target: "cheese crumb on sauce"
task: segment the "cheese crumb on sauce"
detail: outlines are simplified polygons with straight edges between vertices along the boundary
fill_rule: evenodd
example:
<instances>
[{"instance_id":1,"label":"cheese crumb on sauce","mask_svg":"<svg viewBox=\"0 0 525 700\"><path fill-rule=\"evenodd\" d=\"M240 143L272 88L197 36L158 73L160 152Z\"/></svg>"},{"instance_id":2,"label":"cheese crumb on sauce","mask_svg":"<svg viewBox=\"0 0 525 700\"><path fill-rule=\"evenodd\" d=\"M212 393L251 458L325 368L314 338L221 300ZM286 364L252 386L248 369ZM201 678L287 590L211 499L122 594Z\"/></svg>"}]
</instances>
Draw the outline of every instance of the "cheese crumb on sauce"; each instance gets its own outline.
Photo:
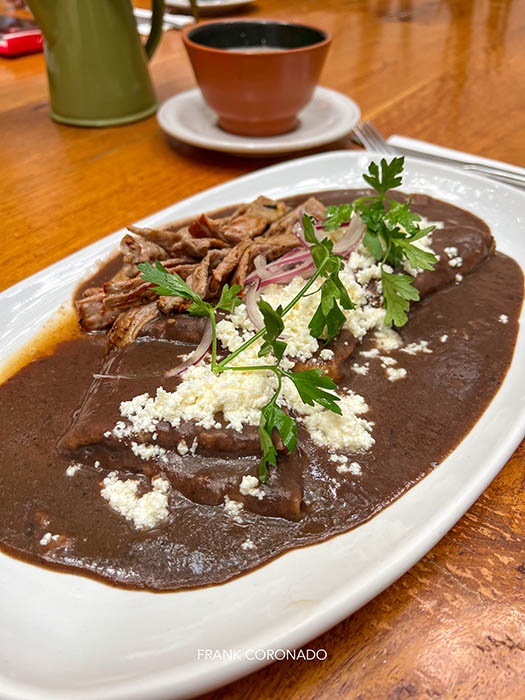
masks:
<instances>
[{"instance_id":1,"label":"cheese crumb on sauce","mask_svg":"<svg viewBox=\"0 0 525 700\"><path fill-rule=\"evenodd\" d=\"M164 461L166 461L167 450L157 445L149 444L140 444L135 442L131 442L130 448L134 454L144 460L149 460L155 457L160 457Z\"/></svg>"},{"instance_id":2,"label":"cheese crumb on sauce","mask_svg":"<svg viewBox=\"0 0 525 700\"><path fill-rule=\"evenodd\" d=\"M440 338L440 342L443 343L445 343L448 339L448 334L443 334Z\"/></svg>"},{"instance_id":3,"label":"cheese crumb on sauce","mask_svg":"<svg viewBox=\"0 0 525 700\"><path fill-rule=\"evenodd\" d=\"M108 503L111 508L131 522L137 530L144 530L154 528L168 517L168 494L170 487L169 481L161 476L151 479L152 490L139 497L137 493L139 486L139 481L130 479L122 480L118 478L117 472L111 472L103 481L102 496Z\"/></svg>"},{"instance_id":4,"label":"cheese crumb on sauce","mask_svg":"<svg viewBox=\"0 0 525 700\"><path fill-rule=\"evenodd\" d=\"M425 340L421 340L418 342L413 342L400 349L401 351L411 355L415 355L419 353L427 354L431 354L433 351L428 347L429 343Z\"/></svg>"},{"instance_id":5,"label":"cheese crumb on sauce","mask_svg":"<svg viewBox=\"0 0 525 700\"><path fill-rule=\"evenodd\" d=\"M186 455L190 451L185 440L181 440L177 445L177 452L182 456Z\"/></svg>"},{"instance_id":6,"label":"cheese crumb on sauce","mask_svg":"<svg viewBox=\"0 0 525 700\"><path fill-rule=\"evenodd\" d=\"M363 375L367 375L369 370L370 363L366 361L363 365L359 365L359 364L354 362L351 367L351 368L355 373Z\"/></svg>"},{"instance_id":7,"label":"cheese crumb on sauce","mask_svg":"<svg viewBox=\"0 0 525 700\"><path fill-rule=\"evenodd\" d=\"M42 537L39 542L41 546L46 546L52 542L50 541L58 541L60 537L61 536L57 534L53 534L50 532L46 532Z\"/></svg>"},{"instance_id":8,"label":"cheese crumb on sauce","mask_svg":"<svg viewBox=\"0 0 525 700\"><path fill-rule=\"evenodd\" d=\"M462 256L458 255L458 251L457 247L453 246L444 247L444 251L448 258L448 263L450 267L460 267L463 263ZM458 280L456 275L456 281L461 282L462 278Z\"/></svg>"},{"instance_id":9,"label":"cheese crumb on sauce","mask_svg":"<svg viewBox=\"0 0 525 700\"><path fill-rule=\"evenodd\" d=\"M241 549L245 551L255 550L256 546L253 541L249 538L248 537L241 545Z\"/></svg>"},{"instance_id":10,"label":"cheese crumb on sauce","mask_svg":"<svg viewBox=\"0 0 525 700\"><path fill-rule=\"evenodd\" d=\"M459 273L458 272L455 276L455 282L459 284L463 279L463 275Z\"/></svg>"},{"instance_id":11,"label":"cheese crumb on sauce","mask_svg":"<svg viewBox=\"0 0 525 700\"><path fill-rule=\"evenodd\" d=\"M240 514L244 507L243 503L240 502L225 496L224 503L224 509L227 514L236 522L241 523L242 521Z\"/></svg>"},{"instance_id":12,"label":"cheese crumb on sauce","mask_svg":"<svg viewBox=\"0 0 525 700\"><path fill-rule=\"evenodd\" d=\"M319 355L322 360L329 360L333 359L334 355L333 351L327 348L320 351Z\"/></svg>"},{"instance_id":13,"label":"cheese crumb on sauce","mask_svg":"<svg viewBox=\"0 0 525 700\"><path fill-rule=\"evenodd\" d=\"M66 474L69 478L73 476L81 469L83 465L79 463L73 463L68 466L66 470Z\"/></svg>"},{"instance_id":14,"label":"cheese crumb on sauce","mask_svg":"<svg viewBox=\"0 0 525 700\"><path fill-rule=\"evenodd\" d=\"M338 473L344 474L345 473L350 473L357 476L362 474L362 469L360 464L354 461L349 464L342 464L338 465L336 469Z\"/></svg>"},{"instance_id":15,"label":"cheese crumb on sauce","mask_svg":"<svg viewBox=\"0 0 525 700\"><path fill-rule=\"evenodd\" d=\"M240 485L240 493L243 495L249 495L261 500L263 499L265 495L264 491L260 487L260 482L258 478L254 476L249 475L245 475L242 479Z\"/></svg>"},{"instance_id":16,"label":"cheese crumb on sauce","mask_svg":"<svg viewBox=\"0 0 525 700\"><path fill-rule=\"evenodd\" d=\"M509 317L505 314L501 314L498 319L499 322L503 324L507 324L509 320Z\"/></svg>"},{"instance_id":17,"label":"cheese crumb on sauce","mask_svg":"<svg viewBox=\"0 0 525 700\"><path fill-rule=\"evenodd\" d=\"M399 333L392 328L384 327L374 332L375 346L382 351L388 351L400 348L404 344Z\"/></svg>"},{"instance_id":18,"label":"cheese crumb on sauce","mask_svg":"<svg viewBox=\"0 0 525 700\"><path fill-rule=\"evenodd\" d=\"M407 370L403 368L394 368L390 367L386 369L386 371L388 380L392 382L397 381L404 378L407 374Z\"/></svg>"}]
</instances>

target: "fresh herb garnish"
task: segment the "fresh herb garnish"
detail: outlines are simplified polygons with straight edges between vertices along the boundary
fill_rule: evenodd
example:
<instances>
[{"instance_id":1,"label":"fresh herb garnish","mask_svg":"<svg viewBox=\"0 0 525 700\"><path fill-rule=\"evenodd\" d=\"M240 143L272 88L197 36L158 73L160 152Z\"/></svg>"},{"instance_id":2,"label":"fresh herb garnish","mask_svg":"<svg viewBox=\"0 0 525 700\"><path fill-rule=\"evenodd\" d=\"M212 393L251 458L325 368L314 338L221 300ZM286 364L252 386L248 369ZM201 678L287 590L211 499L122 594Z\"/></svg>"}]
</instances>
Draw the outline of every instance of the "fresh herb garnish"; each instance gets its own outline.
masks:
<instances>
[{"instance_id":1,"label":"fresh herb garnish","mask_svg":"<svg viewBox=\"0 0 525 700\"><path fill-rule=\"evenodd\" d=\"M418 223L422 218L410 210L410 203L400 203L386 195L387 191L398 187L402 181L401 175L404 164L404 157L396 157L389 163L383 158L379 167L374 161L369 165L368 174L364 174L363 178L379 195L360 197L351 205L329 207L330 218L325 222L325 229L334 228L342 223L348 221L352 212L358 213L367 227L363 242L380 265L383 301L386 310L385 323L401 327L408 321L407 312L410 301L419 301L419 291L414 287L412 276L394 272L405 260L414 268L432 270L438 259L433 254L414 245L415 242L432 231L433 226L421 229ZM389 265L393 271L386 270L384 265Z\"/></svg>"},{"instance_id":2,"label":"fresh herb garnish","mask_svg":"<svg viewBox=\"0 0 525 700\"><path fill-rule=\"evenodd\" d=\"M210 317L212 324L212 353L211 370L217 374L224 371L272 371L277 377L278 387L270 402L262 409L259 430L261 449L261 460L259 468L260 481L267 482L269 478L268 465L275 466L277 453L273 441L273 431L277 431L285 447L291 452L295 447L297 427L295 422L277 403L281 390L284 376L291 380L303 401L309 405L317 404L336 413L342 413L336 402L340 400L335 392L337 386L330 377L323 376L320 370L308 370L300 372L285 371L279 366L287 345L280 337L284 329L283 318L311 288L320 277L325 279L314 293L321 292L320 304L311 322L311 333L318 339L325 331L327 343L337 335L346 319L339 306L338 301L345 310L354 308L346 290L338 275L343 266L342 258L332 252L333 244L328 238L318 242L311 218L304 214L303 223L306 239L311 245L310 250L317 270L292 301L284 308L280 305L276 310L263 299L259 300L258 305L264 320L264 327L252 336L237 349L220 362L216 362L217 343L215 313L219 309L231 311L241 302L238 296L240 285L224 286L219 301L215 306L203 300L175 273L170 273L157 261L154 267L150 262L138 264L143 279L152 283L156 292L161 295L182 297L192 301L187 311L193 315ZM232 366L231 361L260 338L263 342L258 354L260 358L273 353L276 363L266 365Z\"/></svg>"},{"instance_id":3,"label":"fresh herb garnish","mask_svg":"<svg viewBox=\"0 0 525 700\"><path fill-rule=\"evenodd\" d=\"M261 452L259 479L266 483L269 479L268 465L276 467L277 453L273 438L274 430L290 453L296 446L297 424L279 405L283 377L289 379L294 385L302 401L311 406L316 404L337 414L341 414L335 382L320 370L286 371L280 365L287 346L282 337L284 326L283 318L303 297L320 293L320 302L308 325L311 335L328 343L338 335L346 320L343 311L355 308L339 276L344 266L343 257L333 252L333 242L328 238L318 240L312 218L305 213L302 218L302 226L316 270L295 297L284 308L280 305L275 309L262 298L258 303L265 325L224 359L217 363L217 339L215 314L217 310L233 311L241 302L239 285L224 285L219 301L214 305L205 301L189 287L179 275L167 271L160 262L138 264L143 279L152 283L154 291L163 296L179 296L191 302L187 310L192 315L209 317L212 325L211 371L218 374L224 371L271 371L277 377L277 388L270 401L262 408L259 429ZM409 203L401 204L386 196L387 191L400 185L404 158L394 158L389 164L383 158L379 166L372 162L364 178L379 194L358 199L354 203L327 207L324 230L334 230L350 220L352 213L358 213L367 227L363 242L381 266L382 293L386 312L385 323L401 326L406 322L410 301L419 300L419 294L410 276L385 270L386 263L395 269L406 259L414 268L432 269L437 259L433 255L412 244L434 228L419 229L419 215L410 211ZM273 356L274 364L243 366L231 365L234 359L259 339L263 341L258 353L258 357ZM310 291L319 279L320 285Z\"/></svg>"},{"instance_id":4,"label":"fresh herb garnish","mask_svg":"<svg viewBox=\"0 0 525 700\"><path fill-rule=\"evenodd\" d=\"M276 391L270 402L262 408L259 426L259 435L261 450L261 459L259 467L259 478L264 483L269 482L269 474L267 465L276 466L277 452L273 440L273 431L277 430L285 447L291 452L296 448L297 424L290 416L277 405L277 400L281 391L282 381L280 373L277 373L278 379L278 386Z\"/></svg>"}]
</instances>

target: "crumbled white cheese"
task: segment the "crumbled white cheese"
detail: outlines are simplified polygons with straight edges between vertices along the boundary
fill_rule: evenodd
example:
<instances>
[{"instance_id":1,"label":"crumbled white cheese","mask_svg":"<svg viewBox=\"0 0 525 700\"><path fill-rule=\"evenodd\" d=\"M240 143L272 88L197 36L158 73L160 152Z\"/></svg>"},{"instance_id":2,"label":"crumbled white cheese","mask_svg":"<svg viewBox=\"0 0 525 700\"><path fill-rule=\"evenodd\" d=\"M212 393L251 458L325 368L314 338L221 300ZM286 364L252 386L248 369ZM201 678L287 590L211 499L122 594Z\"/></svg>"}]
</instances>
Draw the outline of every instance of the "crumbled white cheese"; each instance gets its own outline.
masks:
<instances>
[{"instance_id":1,"label":"crumbled white cheese","mask_svg":"<svg viewBox=\"0 0 525 700\"><path fill-rule=\"evenodd\" d=\"M349 464L340 464L336 469L338 473L350 473L354 475L362 475L362 469L358 462L353 461Z\"/></svg>"},{"instance_id":2,"label":"crumbled white cheese","mask_svg":"<svg viewBox=\"0 0 525 700\"><path fill-rule=\"evenodd\" d=\"M344 463L344 464L348 462L348 457L345 455L335 454L335 453L330 455L329 459L333 462L340 463Z\"/></svg>"},{"instance_id":3,"label":"crumbled white cheese","mask_svg":"<svg viewBox=\"0 0 525 700\"><path fill-rule=\"evenodd\" d=\"M177 450L180 455L183 456L187 454L190 451L185 440L182 440L178 442L177 446Z\"/></svg>"},{"instance_id":4,"label":"crumbled white cheese","mask_svg":"<svg viewBox=\"0 0 525 700\"><path fill-rule=\"evenodd\" d=\"M78 463L73 463L68 466L66 470L66 474L69 478L73 476L82 468L82 464Z\"/></svg>"},{"instance_id":5,"label":"crumbled white cheese","mask_svg":"<svg viewBox=\"0 0 525 700\"><path fill-rule=\"evenodd\" d=\"M505 314L501 314L498 319L499 322L503 324L507 324L509 320L508 316Z\"/></svg>"},{"instance_id":6,"label":"crumbled white cheese","mask_svg":"<svg viewBox=\"0 0 525 700\"><path fill-rule=\"evenodd\" d=\"M242 479L240 485L240 493L243 495L249 495L255 497L259 500L263 499L265 495L263 490L259 487L262 486L256 476L246 475Z\"/></svg>"},{"instance_id":7,"label":"crumbled white cheese","mask_svg":"<svg viewBox=\"0 0 525 700\"><path fill-rule=\"evenodd\" d=\"M454 268L459 267L463 264L463 260L461 256L456 256L458 257L451 258L448 262L449 266Z\"/></svg>"},{"instance_id":8,"label":"crumbled white cheese","mask_svg":"<svg viewBox=\"0 0 525 700\"><path fill-rule=\"evenodd\" d=\"M329 360L333 359L334 355L333 351L327 348L320 351L319 355L322 360Z\"/></svg>"},{"instance_id":9,"label":"crumbled white cheese","mask_svg":"<svg viewBox=\"0 0 525 700\"><path fill-rule=\"evenodd\" d=\"M394 358L386 356L380 356L379 359L381 363L382 368L386 368L387 366L391 366L397 364L397 360Z\"/></svg>"},{"instance_id":10,"label":"crumbled white cheese","mask_svg":"<svg viewBox=\"0 0 525 700\"><path fill-rule=\"evenodd\" d=\"M224 509L227 514L234 520L239 523L243 522L240 514L244 506L242 502L231 499L227 496L225 496L224 503Z\"/></svg>"},{"instance_id":11,"label":"crumbled white cheese","mask_svg":"<svg viewBox=\"0 0 525 700\"><path fill-rule=\"evenodd\" d=\"M388 351L397 349L401 347L403 343L400 335L393 328L385 327L375 331L374 336L376 347L377 348L382 351Z\"/></svg>"},{"instance_id":12,"label":"crumbled white cheese","mask_svg":"<svg viewBox=\"0 0 525 700\"><path fill-rule=\"evenodd\" d=\"M360 355L366 358L372 358L379 357L380 353L378 348L374 348L368 351L362 351L361 350Z\"/></svg>"},{"instance_id":13,"label":"crumbled white cheese","mask_svg":"<svg viewBox=\"0 0 525 700\"><path fill-rule=\"evenodd\" d=\"M94 463L94 467L95 469L99 469L100 467L100 461L96 460Z\"/></svg>"},{"instance_id":14,"label":"crumbled white cheese","mask_svg":"<svg viewBox=\"0 0 525 700\"><path fill-rule=\"evenodd\" d=\"M166 461L166 456L167 450L157 445L147 444L140 444L136 442L131 442L130 446L133 453L138 456L144 460L150 460L155 457L160 457L162 461Z\"/></svg>"},{"instance_id":15,"label":"crumbled white cheese","mask_svg":"<svg viewBox=\"0 0 525 700\"><path fill-rule=\"evenodd\" d=\"M457 247L453 246L449 246L444 248L444 251L448 258L451 259L458 256L458 251Z\"/></svg>"},{"instance_id":16,"label":"crumbled white cheese","mask_svg":"<svg viewBox=\"0 0 525 700\"><path fill-rule=\"evenodd\" d=\"M40 541L40 545L42 546L46 546L52 541L58 541L60 537L61 536L57 534L53 534L50 532L46 532L42 537Z\"/></svg>"},{"instance_id":17,"label":"crumbled white cheese","mask_svg":"<svg viewBox=\"0 0 525 700\"><path fill-rule=\"evenodd\" d=\"M273 373L265 370L257 372L224 372L217 375L211 371L209 360L205 358L202 362L187 369L173 393L159 386L154 397L144 393L120 404L120 414L129 422L119 421L111 432L119 439L141 432L155 433L157 425L161 420L176 428L183 422L192 421L203 428L220 427L214 418L218 413L223 414L226 428L241 432L246 425L258 426L262 407L268 403L276 389L277 379ZM347 320L345 326L357 339L361 339L368 331L384 329L385 310L371 306L368 302L367 291L356 281L355 269L363 270L375 263L374 258L363 248L359 253L358 267L349 263L339 275L356 308L344 312ZM282 338L288 344L280 365L286 370L293 369L296 362L311 359L319 350L319 342L310 333L308 325L320 299L315 295L302 298L285 317ZM292 410L314 434L313 439L320 444L333 438L328 426L331 422L340 420L333 413L318 406L310 407L302 402L293 383L285 378L279 405ZM229 352L238 349L251 335L255 329L247 314L245 305L241 304L230 315L217 324L217 338ZM374 442L370 435L371 425L356 416L347 397L340 403L347 402L345 424L350 415L349 427L343 431L342 444L351 443L357 449L365 449ZM303 277L296 277L287 285L268 284L261 296L275 307L279 304L285 305L294 298L304 285ZM258 357L262 341L258 340L231 361L234 366L267 364L273 360L272 356ZM333 351L324 347L318 354L323 359L332 359ZM391 343L397 334L386 330L380 338ZM361 399L358 414L367 411L366 403ZM370 351L372 357L380 355L377 348Z\"/></svg>"},{"instance_id":18,"label":"crumbled white cheese","mask_svg":"<svg viewBox=\"0 0 525 700\"><path fill-rule=\"evenodd\" d=\"M393 382L399 380L403 378L407 375L407 370L403 368L390 368L392 367L386 369L386 372L388 380Z\"/></svg>"},{"instance_id":19,"label":"crumbled white cheese","mask_svg":"<svg viewBox=\"0 0 525 700\"><path fill-rule=\"evenodd\" d=\"M128 426L122 421L117 422L113 430L113 434L120 440L133 432L155 432L158 421L155 417L155 412L148 394L144 393L133 397L130 401L121 402L120 407L120 412L123 417L130 419L132 425Z\"/></svg>"},{"instance_id":20,"label":"crumbled white cheese","mask_svg":"<svg viewBox=\"0 0 525 700\"><path fill-rule=\"evenodd\" d=\"M328 446L334 449L367 450L371 448L375 441L371 434L372 430L372 424L364 419L357 416L368 411L368 406L362 396L350 392L338 400L338 405L342 411L342 415L338 415L328 410L317 410L317 407L307 407L315 410L301 420L306 426L313 441L322 446Z\"/></svg>"},{"instance_id":21,"label":"crumbled white cheese","mask_svg":"<svg viewBox=\"0 0 525 700\"><path fill-rule=\"evenodd\" d=\"M248 538L241 544L241 548L245 551L254 550L256 549L256 546L253 541L249 538Z\"/></svg>"},{"instance_id":22,"label":"crumbled white cheese","mask_svg":"<svg viewBox=\"0 0 525 700\"><path fill-rule=\"evenodd\" d=\"M351 368L355 373L363 375L367 375L369 370L369 362L365 362L362 366L357 363L353 363L351 367Z\"/></svg>"},{"instance_id":23,"label":"crumbled white cheese","mask_svg":"<svg viewBox=\"0 0 525 700\"><path fill-rule=\"evenodd\" d=\"M456 273L455 277L455 281L459 284L463 279L463 275L459 273Z\"/></svg>"},{"instance_id":24,"label":"crumbled white cheese","mask_svg":"<svg viewBox=\"0 0 525 700\"><path fill-rule=\"evenodd\" d=\"M428 347L429 343L425 340L422 340L418 342L413 342L400 349L401 351L411 355L415 355L419 353L427 354L431 354L433 351Z\"/></svg>"},{"instance_id":25,"label":"crumbled white cheese","mask_svg":"<svg viewBox=\"0 0 525 700\"><path fill-rule=\"evenodd\" d=\"M103 481L102 497L107 500L110 507L125 518L131 521L136 529L141 530L153 528L168 517L168 494L170 486L169 481L163 477L157 477L151 480L152 490L138 497L137 493L140 482L130 479L120 480L116 472L111 472Z\"/></svg>"},{"instance_id":26,"label":"crumbled white cheese","mask_svg":"<svg viewBox=\"0 0 525 700\"><path fill-rule=\"evenodd\" d=\"M448 338L448 334L443 334L440 338L440 342L443 343L445 343L446 342Z\"/></svg>"},{"instance_id":27,"label":"crumbled white cheese","mask_svg":"<svg viewBox=\"0 0 525 700\"><path fill-rule=\"evenodd\" d=\"M118 421L115 425L112 431L106 436L109 437L112 433L119 441L131 434L131 431L124 421ZM135 399L139 399L138 395Z\"/></svg>"}]
</instances>

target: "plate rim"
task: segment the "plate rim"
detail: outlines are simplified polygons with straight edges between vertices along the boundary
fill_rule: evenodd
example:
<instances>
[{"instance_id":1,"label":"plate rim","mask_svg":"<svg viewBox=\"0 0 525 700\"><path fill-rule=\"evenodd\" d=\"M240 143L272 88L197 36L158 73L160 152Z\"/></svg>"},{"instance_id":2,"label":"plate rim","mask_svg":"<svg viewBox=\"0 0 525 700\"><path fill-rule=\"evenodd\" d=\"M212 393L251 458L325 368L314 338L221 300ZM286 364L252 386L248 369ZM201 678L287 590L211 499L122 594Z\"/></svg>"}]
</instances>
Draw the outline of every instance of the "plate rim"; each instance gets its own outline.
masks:
<instances>
[{"instance_id":1,"label":"plate rim","mask_svg":"<svg viewBox=\"0 0 525 700\"><path fill-rule=\"evenodd\" d=\"M520 421L514 421L510 434L497 450L497 460L500 465L496 470L487 466L482 474L476 479L475 488L471 488L460 497L454 499L443 508L439 518L434 518L431 530L417 539L415 549L411 538L403 549L410 549L409 563L400 571L398 566L395 575L391 578L392 565L383 568L381 580L386 584L372 593L362 591L362 599L356 607L355 602L349 608L341 609L341 598L332 600L331 604L324 610L324 617L318 614L310 624L304 622L291 630L287 630L278 640L278 644L285 644L291 648L300 646L346 617L381 591L419 560L462 516L504 465L521 439L522 433L525 426L525 413L522 409ZM209 197L212 193L218 194L234 185L256 182L260 177L280 170L284 172L291 166L309 163L320 159L329 161L342 159L357 160L365 156L369 160L373 159L379 154L365 154L360 151L343 150L304 157L262 169L204 191L153 214L139 223L147 223L151 218L167 216L174 207L197 205L202 198ZM155 673L158 682L153 689L151 674L144 676L142 684L133 679L112 689L104 687L105 697L110 698L173 698L173 672L171 669L162 674ZM231 667L226 665L217 670L195 689L195 678L190 678L179 685L180 692L176 697L190 697L232 681L263 666L263 661L250 666L247 664L233 672ZM95 696L81 691L77 693L68 691L66 696L56 692L50 696L37 687L18 684L5 683L3 675L0 679L0 689L11 693L8 698L37 698L50 697L86 698ZM27 283L45 275L52 269L71 259L102 248L101 243L112 244L121 234L120 230L52 265L9 288L0 294L0 299L8 297L16 290L22 289ZM450 176L451 172L459 177L459 173L453 167L433 164L406 158L407 165L414 163L417 167L424 163L426 169ZM462 173L460 179L487 187L487 182L479 176ZM491 183L497 192L510 193L514 197L517 191L502 184ZM511 367L513 366L518 346L523 346L525 333L522 324L519 334ZM399 499L398 503L433 477L432 473ZM502 386L487 409L485 415L508 381L508 373ZM49 572L62 578L68 574ZM391 511L397 504L393 505L381 512ZM333 540L314 546L322 547ZM522 308L522 322L525 315L525 309ZM26 689L32 693L21 695ZM333 539L341 538L350 533L346 533ZM273 565L269 562L263 569ZM319 625L319 617L324 621ZM34 693L35 687L39 693ZM375 517L372 522L382 514Z\"/></svg>"}]
</instances>

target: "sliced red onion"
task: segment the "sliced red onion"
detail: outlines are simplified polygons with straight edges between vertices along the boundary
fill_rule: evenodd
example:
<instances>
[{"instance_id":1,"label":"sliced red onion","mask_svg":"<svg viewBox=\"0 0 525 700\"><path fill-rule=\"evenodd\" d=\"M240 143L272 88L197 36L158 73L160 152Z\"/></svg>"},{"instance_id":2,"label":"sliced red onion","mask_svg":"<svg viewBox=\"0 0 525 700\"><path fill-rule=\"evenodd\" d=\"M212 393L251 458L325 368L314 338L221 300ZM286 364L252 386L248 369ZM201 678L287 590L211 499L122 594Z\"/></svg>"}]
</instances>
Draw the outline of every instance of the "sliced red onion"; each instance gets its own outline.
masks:
<instances>
[{"instance_id":1,"label":"sliced red onion","mask_svg":"<svg viewBox=\"0 0 525 700\"><path fill-rule=\"evenodd\" d=\"M305 239L304 233L304 229L302 223L302 214L300 214L299 219L293 226L292 231L297 238L301 245L306 248L309 248L309 246Z\"/></svg>"},{"instance_id":2,"label":"sliced red onion","mask_svg":"<svg viewBox=\"0 0 525 700\"><path fill-rule=\"evenodd\" d=\"M271 278L261 282L261 288L269 285L270 284L281 284L290 280L299 275L306 276L311 276L310 272L313 274L315 267L310 258L310 262L307 261L301 265L294 267L291 269L275 275Z\"/></svg>"},{"instance_id":3,"label":"sliced red onion","mask_svg":"<svg viewBox=\"0 0 525 700\"><path fill-rule=\"evenodd\" d=\"M246 279L246 284L250 284L259 281L265 281L275 276L276 274L281 272L284 267L301 263L307 260L311 262L311 255L309 251L302 248L294 248L283 256L269 263L263 268L260 267L252 272Z\"/></svg>"},{"instance_id":4,"label":"sliced red onion","mask_svg":"<svg viewBox=\"0 0 525 700\"><path fill-rule=\"evenodd\" d=\"M277 270L287 265L299 263L311 258L311 254L309 250L305 250L302 248L295 248L288 253L275 260L268 265L268 270Z\"/></svg>"},{"instance_id":5,"label":"sliced red onion","mask_svg":"<svg viewBox=\"0 0 525 700\"><path fill-rule=\"evenodd\" d=\"M164 376L169 377L179 375L191 366L198 364L206 355L211 344L213 335L212 328L211 319L208 319L203 335L199 344L186 360L176 367L166 372Z\"/></svg>"},{"instance_id":6,"label":"sliced red onion","mask_svg":"<svg viewBox=\"0 0 525 700\"><path fill-rule=\"evenodd\" d=\"M255 270L259 278L262 280L270 276L271 274L268 269L269 265L267 263L266 257L263 255L259 255L254 258L254 262Z\"/></svg>"},{"instance_id":7,"label":"sliced red onion","mask_svg":"<svg viewBox=\"0 0 525 700\"><path fill-rule=\"evenodd\" d=\"M310 276L314 268L309 246L304 239L304 231L302 225L297 221L293 230L303 247L294 248L279 258L267 264L263 256L257 256L254 261L255 269L246 279L247 284L256 284L257 290L272 283L281 284L288 281L297 275ZM351 220L342 225L347 229L338 241L334 244L333 252L344 257L348 257L352 251L359 245L366 230L366 226L358 215L354 215ZM251 309L248 313L252 321L257 328L261 328L263 324L259 325L260 313L256 305L257 297L254 303L250 304ZM316 224L316 230L321 230L322 226ZM255 292L251 292L250 297L254 297Z\"/></svg>"},{"instance_id":8,"label":"sliced red onion","mask_svg":"<svg viewBox=\"0 0 525 700\"><path fill-rule=\"evenodd\" d=\"M258 330L262 329L264 325L264 318L257 304L260 297L260 288L263 283L261 281L257 281L249 287L246 293L245 303L248 316L255 327ZM269 280L267 283L270 284Z\"/></svg>"},{"instance_id":9,"label":"sliced red onion","mask_svg":"<svg viewBox=\"0 0 525 700\"><path fill-rule=\"evenodd\" d=\"M333 252L342 255L347 256L358 246L362 239L366 230L366 225L358 214L355 214L351 220L347 229L334 245Z\"/></svg>"}]
</instances>

